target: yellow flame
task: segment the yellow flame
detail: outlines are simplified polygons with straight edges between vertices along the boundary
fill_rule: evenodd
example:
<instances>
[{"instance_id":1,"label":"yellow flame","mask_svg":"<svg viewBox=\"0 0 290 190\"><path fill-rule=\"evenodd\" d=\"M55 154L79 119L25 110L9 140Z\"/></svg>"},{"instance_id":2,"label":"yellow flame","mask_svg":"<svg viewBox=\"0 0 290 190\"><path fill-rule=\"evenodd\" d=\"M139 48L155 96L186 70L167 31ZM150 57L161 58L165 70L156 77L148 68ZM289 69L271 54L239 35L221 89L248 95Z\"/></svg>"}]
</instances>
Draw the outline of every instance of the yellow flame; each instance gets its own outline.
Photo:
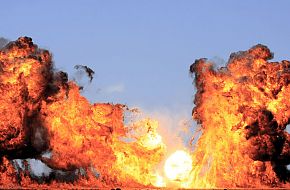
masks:
<instances>
[{"instance_id":1,"label":"yellow flame","mask_svg":"<svg viewBox=\"0 0 290 190\"><path fill-rule=\"evenodd\" d=\"M155 187L166 187L166 183L163 177L157 173L156 172L156 176L154 176L154 179L152 183Z\"/></svg>"},{"instance_id":2,"label":"yellow flame","mask_svg":"<svg viewBox=\"0 0 290 190\"><path fill-rule=\"evenodd\" d=\"M188 178L189 175L192 169L192 161L191 157L187 152L180 150L179 150L175 152L166 160L164 167L164 171L168 179L176 181L182 181Z\"/></svg>"}]
</instances>

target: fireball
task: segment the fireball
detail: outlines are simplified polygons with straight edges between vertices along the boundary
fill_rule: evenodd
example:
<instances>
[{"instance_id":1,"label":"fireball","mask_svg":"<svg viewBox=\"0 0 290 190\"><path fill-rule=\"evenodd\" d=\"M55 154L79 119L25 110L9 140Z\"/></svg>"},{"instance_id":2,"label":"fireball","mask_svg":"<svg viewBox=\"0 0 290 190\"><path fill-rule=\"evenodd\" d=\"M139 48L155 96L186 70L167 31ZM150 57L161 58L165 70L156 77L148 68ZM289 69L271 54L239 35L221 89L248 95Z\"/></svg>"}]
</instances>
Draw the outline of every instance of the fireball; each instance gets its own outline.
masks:
<instances>
[{"instance_id":1,"label":"fireball","mask_svg":"<svg viewBox=\"0 0 290 190\"><path fill-rule=\"evenodd\" d=\"M173 181L182 181L186 179L189 175L192 169L192 161L191 157L187 152L180 150L179 150L175 152L166 160L164 168L165 173L168 179L172 180Z\"/></svg>"},{"instance_id":2,"label":"fireball","mask_svg":"<svg viewBox=\"0 0 290 190\"><path fill-rule=\"evenodd\" d=\"M22 37L0 49L0 189L21 188L45 189L56 188L64 189L71 188L107 188L111 187L138 188L164 187L185 188L290 188L290 134L285 130L290 123L290 61L268 62L274 56L267 47L259 44L248 50L231 54L230 58L225 67L216 70L213 64L205 59L198 59L190 66L190 72L195 75L194 82L197 89L194 102L195 106L192 113L198 125L196 132L201 132L193 152L177 150L165 160L168 146L163 140L164 136L158 133L158 122L149 118L138 121L134 118L125 126L125 112L131 111L127 106L119 104L101 103L92 104L79 92L82 88L73 81L69 81L66 72L55 72L52 56L48 51L38 48L29 37ZM49 167L51 171L48 175L36 176L27 160L33 158ZM86 66L77 65L75 69L85 69L91 81L94 72ZM160 173L160 167L164 162L164 172ZM195 134L190 143L195 139Z\"/></svg>"}]
</instances>

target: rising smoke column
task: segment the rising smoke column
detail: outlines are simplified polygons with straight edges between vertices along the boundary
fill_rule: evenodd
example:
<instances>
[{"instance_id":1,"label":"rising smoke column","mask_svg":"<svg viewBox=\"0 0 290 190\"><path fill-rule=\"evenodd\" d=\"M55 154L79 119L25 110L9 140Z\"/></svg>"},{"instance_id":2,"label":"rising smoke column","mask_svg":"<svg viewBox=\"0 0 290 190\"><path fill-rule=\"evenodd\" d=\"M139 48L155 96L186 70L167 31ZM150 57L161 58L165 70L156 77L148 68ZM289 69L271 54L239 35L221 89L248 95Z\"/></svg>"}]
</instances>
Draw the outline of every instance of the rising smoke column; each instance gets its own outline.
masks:
<instances>
[{"instance_id":1,"label":"rising smoke column","mask_svg":"<svg viewBox=\"0 0 290 190\"><path fill-rule=\"evenodd\" d=\"M155 168L163 156L165 147L156 131L158 124L151 120L140 121L126 127L123 121L125 106L120 104L98 103L92 104L79 93L80 87L73 82L68 80L67 74L61 71L57 72L53 69L52 56L48 51L38 48L29 37L21 37L17 40L9 43L0 50L0 115L1 119L0 128L0 187L14 187L18 185L37 188L40 182L44 184L40 187L47 187L51 185L57 187L68 187L72 185L83 187L125 186L130 187L138 187L151 186L156 180ZM23 167L18 166L14 159L25 159L32 158L40 160L54 170L48 177L34 176L28 163L23 160ZM91 81L94 72L90 69L82 65L88 72ZM66 179L59 175L56 171L69 174ZM48 157L43 154L48 152L52 155ZM136 134L132 138L130 134Z\"/></svg>"},{"instance_id":2,"label":"rising smoke column","mask_svg":"<svg viewBox=\"0 0 290 190\"><path fill-rule=\"evenodd\" d=\"M215 71L213 64L205 59L196 60L190 67L190 72L195 75L195 84L197 91L194 101L193 118L198 121L202 129L202 134L197 144L193 157L192 186L201 187L289 187L290 174L286 167L290 162L290 136L285 130L286 126L290 121L290 61L272 62L267 62L274 56L267 47L259 44L246 51L243 51L231 54L230 58L226 66Z\"/></svg>"}]
</instances>

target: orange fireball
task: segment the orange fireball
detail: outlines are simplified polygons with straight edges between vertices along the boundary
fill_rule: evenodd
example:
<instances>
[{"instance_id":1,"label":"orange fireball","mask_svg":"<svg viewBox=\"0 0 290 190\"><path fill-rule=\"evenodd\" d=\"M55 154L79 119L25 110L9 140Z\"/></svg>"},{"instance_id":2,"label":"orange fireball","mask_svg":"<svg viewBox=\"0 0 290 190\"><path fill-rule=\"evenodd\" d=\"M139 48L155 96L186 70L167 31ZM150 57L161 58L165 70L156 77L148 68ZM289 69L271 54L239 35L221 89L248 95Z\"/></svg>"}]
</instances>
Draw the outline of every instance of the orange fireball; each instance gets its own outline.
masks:
<instances>
[{"instance_id":1,"label":"orange fireball","mask_svg":"<svg viewBox=\"0 0 290 190\"><path fill-rule=\"evenodd\" d=\"M290 89L290 61L274 62L267 62L274 56L267 47L262 45L256 45L247 51L243 51L231 54L230 58L226 66L215 71L213 64L205 59L196 60L190 67L190 71L195 74L195 84L197 88L197 92L194 102L196 106L193 110L193 118L197 120L201 127L202 134L196 146L196 149L193 154L193 169L191 173L191 186L204 188L211 187L223 188L242 187L248 188L283 187L289 187L290 173L286 166L290 163L290 135L285 130L286 126L290 120L290 103L289 99Z\"/></svg>"}]
</instances>

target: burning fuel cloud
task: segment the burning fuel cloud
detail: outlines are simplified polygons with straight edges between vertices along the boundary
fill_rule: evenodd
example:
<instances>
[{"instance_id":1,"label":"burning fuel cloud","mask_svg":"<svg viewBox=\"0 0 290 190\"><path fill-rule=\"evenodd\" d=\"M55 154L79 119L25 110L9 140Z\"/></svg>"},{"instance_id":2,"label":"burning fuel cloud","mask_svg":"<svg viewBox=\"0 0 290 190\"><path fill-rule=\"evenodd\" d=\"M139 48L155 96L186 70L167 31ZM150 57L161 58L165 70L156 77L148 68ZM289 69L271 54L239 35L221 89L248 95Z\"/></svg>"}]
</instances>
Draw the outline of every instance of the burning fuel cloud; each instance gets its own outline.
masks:
<instances>
[{"instance_id":1,"label":"burning fuel cloud","mask_svg":"<svg viewBox=\"0 0 290 190\"><path fill-rule=\"evenodd\" d=\"M133 113L137 110L129 110L125 105L98 103L92 104L80 94L80 87L68 79L68 75L64 72L54 70L51 53L39 48L27 37L22 37L7 44L0 51L0 118L0 187L78 187L179 187L190 188L223 187L289 187L289 172L286 167L290 162L289 134L285 130L290 118L289 97L290 61L268 62L273 56L267 46L257 45L247 51L232 54L226 67L214 71L213 64L204 59L199 59L190 67L190 71L195 74L195 84L197 88L193 117L200 124L201 134L194 150L178 150L170 156L166 154L167 148L161 135L157 133L158 122L150 119L143 119L124 125L124 112ZM39 160L52 169L48 176L38 176L33 173L30 164L25 160L29 158ZM84 70L92 81L94 71L85 66L79 65L75 68ZM160 163L165 163L164 170L159 171Z\"/></svg>"},{"instance_id":2,"label":"burning fuel cloud","mask_svg":"<svg viewBox=\"0 0 290 190\"><path fill-rule=\"evenodd\" d=\"M230 58L226 66L214 71L213 64L204 59L197 60L190 66L190 72L195 74L195 83L197 90L194 102L196 106L193 110L193 118L196 119L201 126L203 133L198 142L197 149L193 155L194 167L192 174L193 179L192 184L198 184L203 187L274 187L286 185L289 187L290 174L286 167L290 162L290 136L285 130L286 126L290 121L289 97L290 89L289 85L290 81L290 61L274 62L267 62L274 56L267 47L259 44L253 47L247 51L243 51L231 54Z\"/></svg>"},{"instance_id":3,"label":"burning fuel cloud","mask_svg":"<svg viewBox=\"0 0 290 190\"><path fill-rule=\"evenodd\" d=\"M66 182L73 182L77 185L84 187L127 186L137 186L141 187L153 184L156 176L154 168L160 161L164 151L164 145L158 140L156 132L157 122L150 120L143 120L126 127L123 122L123 114L126 109L124 105L102 104L90 104L79 92L79 87L74 83L68 80L67 73L54 71L51 54L46 50L39 49L29 37L22 37L15 41L8 43L0 52L0 89L1 93L0 106L1 119L0 134L0 186L11 187L18 185L26 187L51 185L60 186L71 186ZM40 160L54 170L59 172L53 172L48 176L33 176L28 165L24 160L21 167L14 160L31 158ZM93 71L88 69L91 80ZM48 157L43 154L48 152L52 155ZM119 140L126 137L128 140ZM130 139L132 143L127 143Z\"/></svg>"}]
</instances>

